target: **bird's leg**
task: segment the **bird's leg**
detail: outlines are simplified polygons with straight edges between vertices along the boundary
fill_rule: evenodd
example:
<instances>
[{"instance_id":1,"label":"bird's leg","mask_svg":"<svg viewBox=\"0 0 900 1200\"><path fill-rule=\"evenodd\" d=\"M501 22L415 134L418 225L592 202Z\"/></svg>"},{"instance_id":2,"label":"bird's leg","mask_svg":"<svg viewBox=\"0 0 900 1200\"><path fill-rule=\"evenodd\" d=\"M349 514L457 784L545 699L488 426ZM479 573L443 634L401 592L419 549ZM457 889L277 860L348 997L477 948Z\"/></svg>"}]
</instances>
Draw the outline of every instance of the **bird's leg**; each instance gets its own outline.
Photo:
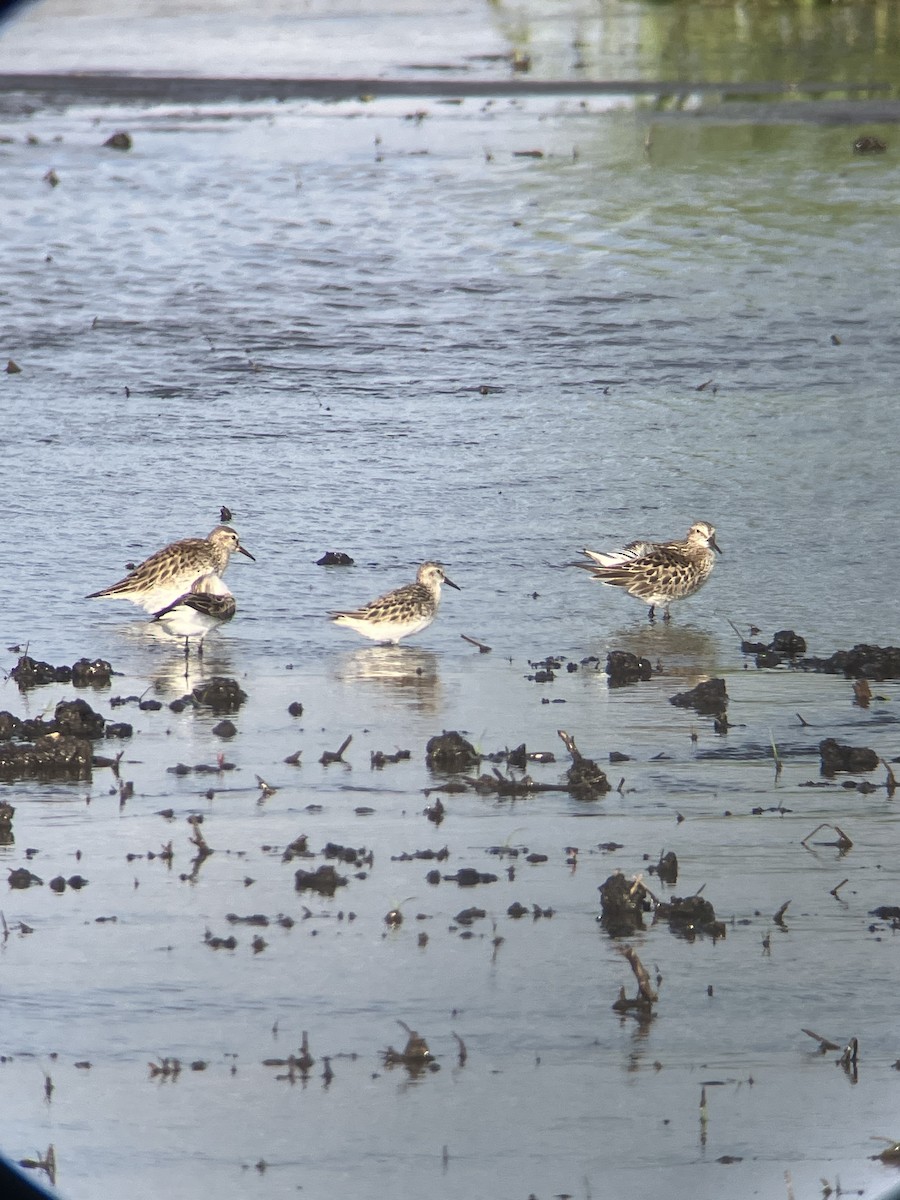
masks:
<instances>
[{"instance_id":1,"label":"bird's leg","mask_svg":"<svg viewBox=\"0 0 900 1200\"><path fill-rule=\"evenodd\" d=\"M189 640L187 636L185 638L185 679L188 680L189 676Z\"/></svg>"},{"instance_id":2,"label":"bird's leg","mask_svg":"<svg viewBox=\"0 0 900 1200\"><path fill-rule=\"evenodd\" d=\"M651 605L649 609L648 619L652 624L655 620L655 606Z\"/></svg>"},{"instance_id":3,"label":"bird's leg","mask_svg":"<svg viewBox=\"0 0 900 1200\"><path fill-rule=\"evenodd\" d=\"M663 620L667 623L671 621L671 615L668 607L664 610Z\"/></svg>"}]
</instances>

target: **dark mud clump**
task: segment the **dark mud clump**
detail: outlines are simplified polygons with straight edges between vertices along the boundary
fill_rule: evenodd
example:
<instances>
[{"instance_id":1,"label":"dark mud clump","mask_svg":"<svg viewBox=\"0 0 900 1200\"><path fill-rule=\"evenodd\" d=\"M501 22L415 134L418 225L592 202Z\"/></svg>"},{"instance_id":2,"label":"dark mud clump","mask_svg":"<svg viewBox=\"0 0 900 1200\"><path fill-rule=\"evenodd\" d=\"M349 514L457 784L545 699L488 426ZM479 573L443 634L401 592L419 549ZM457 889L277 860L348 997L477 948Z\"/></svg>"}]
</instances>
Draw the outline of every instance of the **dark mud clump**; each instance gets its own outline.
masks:
<instances>
[{"instance_id":1,"label":"dark mud clump","mask_svg":"<svg viewBox=\"0 0 900 1200\"><path fill-rule=\"evenodd\" d=\"M578 749L573 737L563 730L558 730L558 735L571 755L573 762L566 774L568 789L578 800L594 800L610 791L611 786L605 773L594 760L585 757Z\"/></svg>"},{"instance_id":2,"label":"dark mud clump","mask_svg":"<svg viewBox=\"0 0 900 1200\"><path fill-rule=\"evenodd\" d=\"M14 836L12 827L12 823L15 812L15 808L7 802L0 802L0 846L9 846L14 844Z\"/></svg>"},{"instance_id":3,"label":"dark mud clump","mask_svg":"<svg viewBox=\"0 0 900 1200\"><path fill-rule=\"evenodd\" d=\"M426 746L426 765L430 770L447 773L455 773L464 772L479 765L481 757L472 745L455 730L431 737Z\"/></svg>"},{"instance_id":4,"label":"dark mud clump","mask_svg":"<svg viewBox=\"0 0 900 1200\"><path fill-rule=\"evenodd\" d=\"M826 658L812 656L802 657L806 649L806 640L790 631L780 631L769 644L741 642L741 651L755 654L758 667L777 667L788 661L791 666L810 672L841 675L854 679L862 677L876 681L900 678L900 648L892 646L882 647L876 645L861 643L848 650L839 650Z\"/></svg>"},{"instance_id":5,"label":"dark mud clump","mask_svg":"<svg viewBox=\"0 0 900 1200\"><path fill-rule=\"evenodd\" d=\"M313 872L307 871L301 868L295 872L295 890L300 891L310 890L326 896L333 896L337 888L347 884L347 878L339 875L332 865L322 864Z\"/></svg>"},{"instance_id":6,"label":"dark mud clump","mask_svg":"<svg viewBox=\"0 0 900 1200\"><path fill-rule=\"evenodd\" d=\"M855 747L837 742L835 738L829 738L821 741L819 747L821 758L821 773L826 776L832 776L839 772L862 772L874 770L880 760L875 750L863 747Z\"/></svg>"},{"instance_id":7,"label":"dark mud clump","mask_svg":"<svg viewBox=\"0 0 900 1200\"><path fill-rule=\"evenodd\" d=\"M715 678L700 683L694 688L686 692L679 693L670 698L670 703L679 707L690 707L702 715L709 715L720 718L724 717L727 707L728 698L724 679Z\"/></svg>"},{"instance_id":8,"label":"dark mud clump","mask_svg":"<svg viewBox=\"0 0 900 1200\"><path fill-rule=\"evenodd\" d=\"M196 704L210 708L216 714L230 713L237 712L247 697L246 693L241 689L236 680L217 676L204 683L199 684L192 690L191 697Z\"/></svg>"},{"instance_id":9,"label":"dark mud clump","mask_svg":"<svg viewBox=\"0 0 900 1200\"><path fill-rule=\"evenodd\" d=\"M678 936L692 941L699 934L719 938L726 937L726 925L717 919L712 904L698 895L685 898L674 898L669 902L660 901L657 906L654 920L668 920L671 931Z\"/></svg>"},{"instance_id":10,"label":"dark mud clump","mask_svg":"<svg viewBox=\"0 0 900 1200\"><path fill-rule=\"evenodd\" d=\"M22 719L7 711L0 711L0 739L25 742L52 735L67 735L98 740L108 731L105 719L80 698L72 701L60 701L57 705L52 720L42 718Z\"/></svg>"},{"instance_id":11,"label":"dark mud clump","mask_svg":"<svg viewBox=\"0 0 900 1200\"><path fill-rule=\"evenodd\" d=\"M109 733L113 728L83 700L78 699L71 701L59 701L52 720L39 718L23 720L6 711L0 712L0 780L36 779L90 780L93 762L93 741Z\"/></svg>"},{"instance_id":12,"label":"dark mud clump","mask_svg":"<svg viewBox=\"0 0 900 1200\"><path fill-rule=\"evenodd\" d=\"M652 675L652 668L649 660L643 657L639 657L628 651L614 650L609 652L606 665L606 672L608 676L608 686L613 687L621 687L641 681L648 681Z\"/></svg>"},{"instance_id":13,"label":"dark mud clump","mask_svg":"<svg viewBox=\"0 0 900 1200\"><path fill-rule=\"evenodd\" d=\"M336 551L327 551L323 555L315 564L319 566L333 566L348 567L354 565L354 561L351 556L344 552Z\"/></svg>"},{"instance_id":14,"label":"dark mud clump","mask_svg":"<svg viewBox=\"0 0 900 1200\"><path fill-rule=\"evenodd\" d=\"M110 663L101 659L89 660L85 658L80 659L70 667L65 665L57 666L44 662L35 660L28 656L22 656L10 673L21 690L53 683L65 683L72 682L75 687L100 687L109 686L113 673L113 669Z\"/></svg>"},{"instance_id":15,"label":"dark mud clump","mask_svg":"<svg viewBox=\"0 0 900 1200\"><path fill-rule=\"evenodd\" d=\"M651 905L648 892L638 880L627 880L624 875L618 873L609 877L599 888L601 903L601 914L599 920L602 926L611 937L626 937L644 929L643 914L650 911Z\"/></svg>"},{"instance_id":16,"label":"dark mud clump","mask_svg":"<svg viewBox=\"0 0 900 1200\"><path fill-rule=\"evenodd\" d=\"M93 755L92 743L88 739L54 733L38 738L33 744L6 742L0 746L0 779L7 781L34 778L44 780L56 779L85 781L91 778Z\"/></svg>"},{"instance_id":17,"label":"dark mud clump","mask_svg":"<svg viewBox=\"0 0 900 1200\"><path fill-rule=\"evenodd\" d=\"M841 674L848 678L857 678L861 676L877 681L900 678L900 648L891 646L883 647L866 644L857 644L850 650L837 651L826 659L812 657L801 659L797 665L802 669L830 674Z\"/></svg>"}]
</instances>

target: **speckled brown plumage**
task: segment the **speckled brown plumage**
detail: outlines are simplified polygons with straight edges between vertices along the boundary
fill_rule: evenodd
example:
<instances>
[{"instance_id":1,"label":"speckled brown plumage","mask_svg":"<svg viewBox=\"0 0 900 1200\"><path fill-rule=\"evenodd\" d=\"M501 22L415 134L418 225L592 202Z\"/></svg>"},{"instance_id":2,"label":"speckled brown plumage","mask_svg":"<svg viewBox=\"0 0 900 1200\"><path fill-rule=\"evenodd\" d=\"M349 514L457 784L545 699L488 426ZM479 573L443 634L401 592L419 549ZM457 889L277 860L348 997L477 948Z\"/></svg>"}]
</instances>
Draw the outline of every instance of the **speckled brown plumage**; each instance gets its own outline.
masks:
<instances>
[{"instance_id":1,"label":"speckled brown plumage","mask_svg":"<svg viewBox=\"0 0 900 1200\"><path fill-rule=\"evenodd\" d=\"M715 560L714 550L721 553L715 539L715 528L707 522L698 522L693 525L684 539L661 543L635 541L616 552L581 551L591 562L579 565L590 571L593 577L606 585L620 587L650 606L650 620L654 619L656 605L664 606L664 619L669 620L669 604L694 594L704 585L712 571Z\"/></svg>"},{"instance_id":2,"label":"speckled brown plumage","mask_svg":"<svg viewBox=\"0 0 900 1200\"><path fill-rule=\"evenodd\" d=\"M129 600L149 612L156 613L170 605L190 591L193 583L204 575L221 576L227 567L231 554L236 551L252 559L253 555L241 546L236 531L229 526L219 525L205 538L190 538L174 542L153 554L121 580L100 591L91 594L86 598L108 598Z\"/></svg>"},{"instance_id":3,"label":"speckled brown plumage","mask_svg":"<svg viewBox=\"0 0 900 1200\"><path fill-rule=\"evenodd\" d=\"M362 635L378 642L397 644L399 640L422 630L432 623L439 607L442 583L460 590L445 574L442 566L434 562L426 562L419 567L416 581L385 594L358 609L333 612L329 615L335 623L351 628Z\"/></svg>"}]
</instances>

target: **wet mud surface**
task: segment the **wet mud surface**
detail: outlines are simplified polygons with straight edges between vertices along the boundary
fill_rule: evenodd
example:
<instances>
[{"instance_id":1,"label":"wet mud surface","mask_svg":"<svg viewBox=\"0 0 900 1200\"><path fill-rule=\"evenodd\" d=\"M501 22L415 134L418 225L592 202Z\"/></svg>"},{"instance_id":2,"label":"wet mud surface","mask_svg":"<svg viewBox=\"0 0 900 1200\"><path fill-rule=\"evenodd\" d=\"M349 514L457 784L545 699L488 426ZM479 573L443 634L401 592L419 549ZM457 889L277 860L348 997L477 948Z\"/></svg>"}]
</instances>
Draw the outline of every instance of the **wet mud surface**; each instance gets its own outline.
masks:
<instances>
[{"instance_id":1,"label":"wet mud surface","mask_svg":"<svg viewBox=\"0 0 900 1200\"><path fill-rule=\"evenodd\" d=\"M789 128L730 115L641 111L598 96L355 96L336 102L169 98L162 87L141 104L110 97L4 107L0 133L7 213L3 446L10 471L2 601L6 682L0 705L0 877L9 879L0 928L5 1038L0 1073L3 1148L75 1199L97 1195L398 1197L666 1195L675 1199L767 1195L821 1196L823 1183L872 1197L895 1180L896 1006L898 691L895 608L894 539L897 345L893 133L796 120ZM81 599L167 542L207 531L224 505L258 560L229 568L237 616L208 638L202 665L128 609ZM708 586L665 627L567 567L582 546L673 536L701 514L715 520L724 553ZM432 555L463 589L421 636L399 648L356 644L324 615L348 594L375 595ZM887 142L884 153L853 153L862 133Z\"/></svg>"}]
</instances>

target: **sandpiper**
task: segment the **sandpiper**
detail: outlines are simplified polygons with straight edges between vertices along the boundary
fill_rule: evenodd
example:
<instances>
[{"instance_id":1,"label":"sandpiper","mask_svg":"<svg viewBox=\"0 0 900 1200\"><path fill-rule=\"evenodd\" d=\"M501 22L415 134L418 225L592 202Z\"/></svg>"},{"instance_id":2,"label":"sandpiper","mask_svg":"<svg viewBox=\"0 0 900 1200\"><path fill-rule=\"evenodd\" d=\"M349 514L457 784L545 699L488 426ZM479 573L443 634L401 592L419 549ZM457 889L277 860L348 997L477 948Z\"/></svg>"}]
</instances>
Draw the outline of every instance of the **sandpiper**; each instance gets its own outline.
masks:
<instances>
[{"instance_id":1,"label":"sandpiper","mask_svg":"<svg viewBox=\"0 0 900 1200\"><path fill-rule=\"evenodd\" d=\"M649 619L654 621L656 605L664 606L663 620L669 621L669 604L694 594L704 585L714 567L715 557L713 551L722 553L715 539L715 528L707 522L695 522L683 540L658 543L635 541L616 552L599 552L586 549L581 551L591 562L575 564L590 571L593 577L610 586L620 587L650 606Z\"/></svg>"},{"instance_id":2,"label":"sandpiper","mask_svg":"<svg viewBox=\"0 0 900 1200\"><path fill-rule=\"evenodd\" d=\"M228 525L219 525L205 538L189 538L174 542L153 554L121 580L100 591L91 594L86 598L108 598L128 600L154 615L173 604L190 591L192 584L202 576L213 575L220 577L227 567L231 554L236 551L255 561L254 556L241 545L236 531Z\"/></svg>"},{"instance_id":3,"label":"sandpiper","mask_svg":"<svg viewBox=\"0 0 900 1200\"><path fill-rule=\"evenodd\" d=\"M333 612L329 614L335 623L351 628L366 637L381 643L396 644L402 639L423 630L432 623L439 607L442 583L460 591L460 588L446 576L441 564L427 561L418 568L416 581L396 589L355 610Z\"/></svg>"},{"instance_id":4,"label":"sandpiper","mask_svg":"<svg viewBox=\"0 0 900 1200\"><path fill-rule=\"evenodd\" d=\"M184 639L185 662L189 658L190 639L195 638L197 642L198 658L203 658L203 641L207 634L233 618L236 608L234 597L220 577L214 574L207 574L194 581L189 591L154 614L154 618L170 636Z\"/></svg>"}]
</instances>

